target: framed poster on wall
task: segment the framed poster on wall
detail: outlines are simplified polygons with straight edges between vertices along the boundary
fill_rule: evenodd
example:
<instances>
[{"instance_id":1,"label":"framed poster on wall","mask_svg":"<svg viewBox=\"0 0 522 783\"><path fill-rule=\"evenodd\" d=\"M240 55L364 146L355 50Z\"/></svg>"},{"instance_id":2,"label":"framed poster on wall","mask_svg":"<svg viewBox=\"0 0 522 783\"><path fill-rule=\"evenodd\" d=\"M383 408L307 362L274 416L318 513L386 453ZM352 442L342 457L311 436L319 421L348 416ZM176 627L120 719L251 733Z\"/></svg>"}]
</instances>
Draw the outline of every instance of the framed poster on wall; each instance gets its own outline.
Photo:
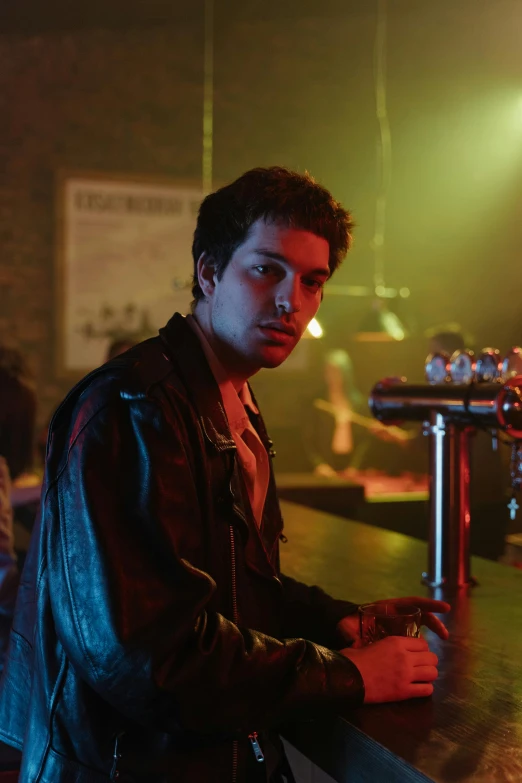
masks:
<instances>
[{"instance_id":1,"label":"framed poster on wall","mask_svg":"<svg viewBox=\"0 0 522 783\"><path fill-rule=\"evenodd\" d=\"M58 374L78 376L100 365L105 359L109 344L116 339L141 340L156 333L175 311L188 312L191 296L192 259L191 252L192 239L202 195L201 185L162 180L93 173L61 173L58 180L56 291L57 298L56 353Z\"/></svg>"}]
</instances>

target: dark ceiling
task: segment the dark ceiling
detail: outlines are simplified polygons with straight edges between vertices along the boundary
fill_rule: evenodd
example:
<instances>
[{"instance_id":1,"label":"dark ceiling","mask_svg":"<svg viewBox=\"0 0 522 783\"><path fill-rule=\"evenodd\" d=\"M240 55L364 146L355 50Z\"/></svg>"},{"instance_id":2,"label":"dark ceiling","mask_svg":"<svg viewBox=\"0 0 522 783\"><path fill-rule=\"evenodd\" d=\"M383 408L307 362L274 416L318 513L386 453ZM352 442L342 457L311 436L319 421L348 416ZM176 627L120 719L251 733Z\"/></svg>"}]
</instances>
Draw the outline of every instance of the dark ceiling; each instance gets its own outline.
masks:
<instances>
[{"instance_id":1,"label":"dark ceiling","mask_svg":"<svg viewBox=\"0 0 522 783\"><path fill-rule=\"evenodd\" d=\"M187 2L176 2L172 0L108 0L90 0L86 3L63 0L0 0L0 31L4 33L31 32L102 27L130 27L146 25L173 24L201 14L201 1Z\"/></svg>"},{"instance_id":2,"label":"dark ceiling","mask_svg":"<svg viewBox=\"0 0 522 783\"><path fill-rule=\"evenodd\" d=\"M26 33L73 29L152 26L175 24L202 16L206 0L90 0L86 3L69 0L0 0L0 33ZM215 15L221 18L259 20L290 19L294 17L327 17L352 16L373 12L376 0L324 0L319 4L314 0L301 0L297 3L286 0L214 0Z\"/></svg>"}]
</instances>

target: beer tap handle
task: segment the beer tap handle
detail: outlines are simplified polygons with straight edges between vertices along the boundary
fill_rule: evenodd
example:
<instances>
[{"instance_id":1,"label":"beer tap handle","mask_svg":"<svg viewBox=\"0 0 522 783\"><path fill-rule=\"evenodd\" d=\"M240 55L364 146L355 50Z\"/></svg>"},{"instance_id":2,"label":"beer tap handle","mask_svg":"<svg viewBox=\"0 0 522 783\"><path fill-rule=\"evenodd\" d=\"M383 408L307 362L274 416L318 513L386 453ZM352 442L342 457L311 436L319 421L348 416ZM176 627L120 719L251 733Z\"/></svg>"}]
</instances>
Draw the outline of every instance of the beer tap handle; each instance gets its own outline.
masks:
<instances>
[{"instance_id":1,"label":"beer tap handle","mask_svg":"<svg viewBox=\"0 0 522 783\"><path fill-rule=\"evenodd\" d=\"M513 492L513 494L510 501L508 505L508 508L510 512L510 517L511 521L516 519L516 514L520 507L517 501L515 494Z\"/></svg>"},{"instance_id":2,"label":"beer tap handle","mask_svg":"<svg viewBox=\"0 0 522 783\"><path fill-rule=\"evenodd\" d=\"M498 444L499 440L498 435L498 430L496 429L492 429L491 432L491 439L492 451L497 453L498 449Z\"/></svg>"}]
</instances>

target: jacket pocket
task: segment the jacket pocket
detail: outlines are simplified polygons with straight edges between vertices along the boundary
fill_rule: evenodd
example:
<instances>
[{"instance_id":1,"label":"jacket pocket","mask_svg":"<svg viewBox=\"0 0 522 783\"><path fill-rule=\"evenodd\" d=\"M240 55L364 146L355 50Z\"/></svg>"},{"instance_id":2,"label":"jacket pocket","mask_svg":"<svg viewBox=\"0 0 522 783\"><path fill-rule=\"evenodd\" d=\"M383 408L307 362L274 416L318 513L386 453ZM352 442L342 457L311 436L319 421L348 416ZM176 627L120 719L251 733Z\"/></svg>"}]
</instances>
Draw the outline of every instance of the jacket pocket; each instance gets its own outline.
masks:
<instances>
[{"instance_id":1,"label":"jacket pocket","mask_svg":"<svg viewBox=\"0 0 522 783\"><path fill-rule=\"evenodd\" d=\"M10 635L8 657L6 661L2 683L0 705L0 738L21 750L24 739L28 717L32 676L33 649L27 640L12 628Z\"/></svg>"},{"instance_id":2,"label":"jacket pocket","mask_svg":"<svg viewBox=\"0 0 522 783\"><path fill-rule=\"evenodd\" d=\"M109 769L106 774L100 772L68 758L59 753L53 749L49 748L39 779L39 783L108 783L110 779Z\"/></svg>"}]
</instances>

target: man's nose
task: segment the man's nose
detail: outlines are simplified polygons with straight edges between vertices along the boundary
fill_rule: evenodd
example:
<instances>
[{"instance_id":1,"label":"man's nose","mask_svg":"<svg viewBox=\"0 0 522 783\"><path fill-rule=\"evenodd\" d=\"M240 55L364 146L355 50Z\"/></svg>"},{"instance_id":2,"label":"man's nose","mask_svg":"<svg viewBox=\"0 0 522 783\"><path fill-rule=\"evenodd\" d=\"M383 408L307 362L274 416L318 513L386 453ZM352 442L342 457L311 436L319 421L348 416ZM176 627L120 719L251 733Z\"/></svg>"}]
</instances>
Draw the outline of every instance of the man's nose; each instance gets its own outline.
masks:
<instances>
[{"instance_id":1,"label":"man's nose","mask_svg":"<svg viewBox=\"0 0 522 783\"><path fill-rule=\"evenodd\" d=\"M297 280L291 281L282 281L276 296L276 303L277 307L285 312L290 313L300 312L301 306L301 293L299 283Z\"/></svg>"}]
</instances>

